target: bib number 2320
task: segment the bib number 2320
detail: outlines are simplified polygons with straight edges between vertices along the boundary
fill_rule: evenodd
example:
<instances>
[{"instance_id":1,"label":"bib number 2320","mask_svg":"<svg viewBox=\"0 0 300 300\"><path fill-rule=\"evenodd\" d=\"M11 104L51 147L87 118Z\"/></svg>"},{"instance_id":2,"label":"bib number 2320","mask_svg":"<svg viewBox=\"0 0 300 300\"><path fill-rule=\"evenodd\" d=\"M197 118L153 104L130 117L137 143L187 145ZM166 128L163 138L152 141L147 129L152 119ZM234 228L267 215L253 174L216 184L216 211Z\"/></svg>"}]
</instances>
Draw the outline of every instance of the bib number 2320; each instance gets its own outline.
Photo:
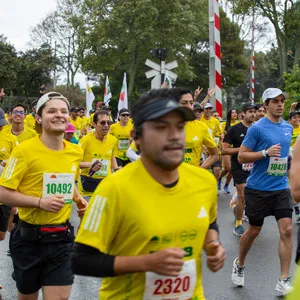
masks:
<instances>
[{"instance_id":1,"label":"bib number 2320","mask_svg":"<svg viewBox=\"0 0 300 300\"><path fill-rule=\"evenodd\" d=\"M178 277L171 277L155 274L157 273L147 272L146 275L146 280L144 296L143 300L157 299L164 300L173 299L184 300L191 299L193 295L195 287L196 281L196 269L195 260L193 259L184 263L184 265L180 274Z\"/></svg>"}]
</instances>

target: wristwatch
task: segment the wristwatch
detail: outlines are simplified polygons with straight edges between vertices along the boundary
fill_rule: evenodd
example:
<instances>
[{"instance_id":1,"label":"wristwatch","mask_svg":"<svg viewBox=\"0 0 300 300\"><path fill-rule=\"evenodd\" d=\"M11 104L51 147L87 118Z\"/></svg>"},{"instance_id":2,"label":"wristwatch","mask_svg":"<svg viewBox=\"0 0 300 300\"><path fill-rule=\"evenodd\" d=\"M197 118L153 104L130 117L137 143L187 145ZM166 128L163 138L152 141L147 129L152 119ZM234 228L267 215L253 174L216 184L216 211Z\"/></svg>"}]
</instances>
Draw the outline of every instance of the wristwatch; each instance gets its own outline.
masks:
<instances>
[{"instance_id":1,"label":"wristwatch","mask_svg":"<svg viewBox=\"0 0 300 300\"><path fill-rule=\"evenodd\" d=\"M270 157L268 153L268 150L262 150L262 153L263 157Z\"/></svg>"}]
</instances>

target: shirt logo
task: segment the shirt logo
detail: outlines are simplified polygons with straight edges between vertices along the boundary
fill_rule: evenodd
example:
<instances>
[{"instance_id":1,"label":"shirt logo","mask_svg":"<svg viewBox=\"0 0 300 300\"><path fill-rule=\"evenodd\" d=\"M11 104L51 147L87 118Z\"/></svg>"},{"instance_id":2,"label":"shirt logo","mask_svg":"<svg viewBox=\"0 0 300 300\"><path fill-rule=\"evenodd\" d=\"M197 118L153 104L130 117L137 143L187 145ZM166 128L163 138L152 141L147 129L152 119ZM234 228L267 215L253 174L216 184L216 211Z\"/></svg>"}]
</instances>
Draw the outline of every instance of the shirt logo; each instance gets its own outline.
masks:
<instances>
[{"instance_id":1,"label":"shirt logo","mask_svg":"<svg viewBox=\"0 0 300 300\"><path fill-rule=\"evenodd\" d=\"M200 211L197 217L200 218L202 218L207 217L207 213L204 207L201 207Z\"/></svg>"},{"instance_id":2,"label":"shirt logo","mask_svg":"<svg viewBox=\"0 0 300 300\"><path fill-rule=\"evenodd\" d=\"M6 149L4 146L1 150L2 152L7 150Z\"/></svg>"},{"instance_id":3,"label":"shirt logo","mask_svg":"<svg viewBox=\"0 0 300 300\"><path fill-rule=\"evenodd\" d=\"M240 137L244 137L244 136L243 132L240 136Z\"/></svg>"},{"instance_id":4,"label":"shirt logo","mask_svg":"<svg viewBox=\"0 0 300 300\"><path fill-rule=\"evenodd\" d=\"M285 133L285 135L290 135L292 133L287 132L289 133Z\"/></svg>"},{"instance_id":5,"label":"shirt logo","mask_svg":"<svg viewBox=\"0 0 300 300\"><path fill-rule=\"evenodd\" d=\"M74 173L77 169L75 165L73 163L71 170L72 171L74 171Z\"/></svg>"},{"instance_id":6,"label":"shirt logo","mask_svg":"<svg viewBox=\"0 0 300 300\"><path fill-rule=\"evenodd\" d=\"M198 141L199 140L197 136L196 136L192 139L194 141Z\"/></svg>"}]
</instances>

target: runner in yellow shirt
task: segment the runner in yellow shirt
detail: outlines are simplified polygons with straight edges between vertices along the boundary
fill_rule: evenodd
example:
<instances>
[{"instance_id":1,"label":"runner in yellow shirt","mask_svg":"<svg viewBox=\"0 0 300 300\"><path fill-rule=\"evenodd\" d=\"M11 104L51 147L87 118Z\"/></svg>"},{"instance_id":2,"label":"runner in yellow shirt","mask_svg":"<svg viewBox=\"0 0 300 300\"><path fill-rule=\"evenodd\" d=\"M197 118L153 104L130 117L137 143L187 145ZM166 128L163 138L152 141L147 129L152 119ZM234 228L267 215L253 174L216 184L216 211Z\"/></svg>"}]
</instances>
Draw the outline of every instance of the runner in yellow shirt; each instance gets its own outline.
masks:
<instances>
[{"instance_id":1,"label":"runner in yellow shirt","mask_svg":"<svg viewBox=\"0 0 300 300\"><path fill-rule=\"evenodd\" d=\"M13 106L12 107L10 111L11 117L11 126L6 126L8 127L4 129L5 133L15 135L20 143L21 143L33 137L37 136L37 132L29 127L24 125L25 115L25 107L21 104L17 104Z\"/></svg>"},{"instance_id":2,"label":"runner in yellow shirt","mask_svg":"<svg viewBox=\"0 0 300 300\"><path fill-rule=\"evenodd\" d=\"M102 179L111 174L113 171L119 169L114 155L117 151L117 139L109 133L110 125L109 114L105 111L97 111L94 116L94 125L95 131L88 134L80 140L79 145L83 150L84 153L83 160L80 164L80 167L83 168L79 183L79 190L82 195L86 196L87 201L91 196Z\"/></svg>"},{"instance_id":3,"label":"runner in yellow shirt","mask_svg":"<svg viewBox=\"0 0 300 300\"><path fill-rule=\"evenodd\" d=\"M0 175L2 174L3 168L4 168L9 157L13 149L17 146L18 142L16 137L10 134L3 134L3 130L1 129L5 128L8 123L5 119L4 115L4 111L0 108ZM4 205L0 202L0 241L5 239L7 228L8 230L8 224L11 208L11 207Z\"/></svg>"},{"instance_id":4,"label":"runner in yellow shirt","mask_svg":"<svg viewBox=\"0 0 300 300\"><path fill-rule=\"evenodd\" d=\"M36 109L37 100L36 100L34 101L33 101L31 105L32 109L32 113L26 115L25 122L24 122L26 126L27 126L32 129L35 130L35 121L36 123L35 119Z\"/></svg>"},{"instance_id":5,"label":"runner in yellow shirt","mask_svg":"<svg viewBox=\"0 0 300 300\"><path fill-rule=\"evenodd\" d=\"M83 135L85 135L90 132L90 128L89 124L90 122L90 118L86 116L85 111L85 109L83 108L79 108L78 111L78 115L82 120L82 127L81 125L82 129L81 130Z\"/></svg>"},{"instance_id":6,"label":"runner in yellow shirt","mask_svg":"<svg viewBox=\"0 0 300 300\"><path fill-rule=\"evenodd\" d=\"M118 145L118 149L115 155L116 157L117 162L118 166L124 167L129 161L126 155L126 153L130 145L131 132L133 128L133 126L129 121L130 114L129 110L124 108L119 111L119 115L120 121L115 124L111 125L110 130L110 134L117 138Z\"/></svg>"},{"instance_id":7,"label":"runner in yellow shirt","mask_svg":"<svg viewBox=\"0 0 300 300\"><path fill-rule=\"evenodd\" d=\"M195 120L187 122L185 126L186 138L186 145L184 161L194 166L201 167L207 169L211 167L214 163L218 161L219 157L215 142L210 134L209 129L203 122ZM194 101L191 93L188 89L182 88L175 88L170 92L172 92L176 101L178 101L181 106L188 108L192 110ZM201 159L203 151L204 145L207 150L209 155L207 159L201 164Z\"/></svg>"},{"instance_id":8,"label":"runner in yellow shirt","mask_svg":"<svg viewBox=\"0 0 300 300\"><path fill-rule=\"evenodd\" d=\"M69 123L69 102L61 94L52 92L46 94L40 98L37 104L37 121L42 127L42 134L23 143L14 149L1 176L0 183L0 189L1 201L8 205L19 207L19 222L12 230L10 238L10 251L14 267L14 274L19 294L17 299L37 299L39 289L43 288L44 299L68 299L73 281L73 275L70 263L70 250L72 246L74 237L73 227L68 223L72 210L72 204L74 200L79 208L78 214L82 216L88 204L78 192L75 185L75 179L79 169L79 164L82 159L82 150L77 146L63 140L64 131Z\"/></svg>"},{"instance_id":9,"label":"runner in yellow shirt","mask_svg":"<svg viewBox=\"0 0 300 300\"><path fill-rule=\"evenodd\" d=\"M70 111L70 124L71 122L74 126L76 131L76 134L80 137L82 136L82 132L83 119L79 117L78 112L78 107L72 107Z\"/></svg>"},{"instance_id":10,"label":"runner in yellow shirt","mask_svg":"<svg viewBox=\"0 0 300 300\"><path fill-rule=\"evenodd\" d=\"M77 274L104 278L101 285L99 299L205 299L202 286L202 250L208 251L207 264L210 269L215 272L222 268L224 261L224 249L219 240L218 228L216 223L217 211L217 189L215 179L208 171L182 163L184 155L185 143L184 122L194 120L193 111L179 105L170 92L169 98L165 98L166 91L156 90L142 96L142 100L134 110L135 141L141 149L141 158L101 182L93 196L76 238L73 259L73 269Z\"/></svg>"}]
</instances>

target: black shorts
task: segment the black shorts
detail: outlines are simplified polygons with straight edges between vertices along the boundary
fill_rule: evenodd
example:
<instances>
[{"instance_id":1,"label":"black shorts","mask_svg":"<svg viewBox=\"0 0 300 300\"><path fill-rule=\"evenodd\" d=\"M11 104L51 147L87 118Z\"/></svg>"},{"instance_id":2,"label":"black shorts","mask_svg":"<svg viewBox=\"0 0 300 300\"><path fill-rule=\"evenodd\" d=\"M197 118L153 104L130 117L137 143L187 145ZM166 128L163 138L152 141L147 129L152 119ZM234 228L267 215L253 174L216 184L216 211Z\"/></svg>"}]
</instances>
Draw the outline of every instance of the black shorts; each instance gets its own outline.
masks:
<instances>
[{"instance_id":1,"label":"black shorts","mask_svg":"<svg viewBox=\"0 0 300 300\"><path fill-rule=\"evenodd\" d=\"M264 218L268 216L275 216L277 221L282 218L292 218L293 211L291 194L289 189L280 190L274 191L264 191L256 190L246 187L244 191L245 199L245 214L248 216L250 225L255 226L263 226Z\"/></svg>"},{"instance_id":2,"label":"black shorts","mask_svg":"<svg viewBox=\"0 0 300 300\"><path fill-rule=\"evenodd\" d=\"M232 175L234 182L235 186L237 184L241 184L246 183L246 181L248 177L250 174L250 172L246 171L241 170L243 169L236 168L232 168Z\"/></svg>"},{"instance_id":3,"label":"black shorts","mask_svg":"<svg viewBox=\"0 0 300 300\"><path fill-rule=\"evenodd\" d=\"M17 224L13 229L10 236L10 251L13 262L14 272L15 279L18 291L23 294L32 294L38 291L43 286L64 286L73 284L74 278L71 266L71 253L73 242L68 241L64 241L49 243L41 243L38 241L25 241L20 239L20 226Z\"/></svg>"},{"instance_id":4,"label":"black shorts","mask_svg":"<svg viewBox=\"0 0 300 300\"><path fill-rule=\"evenodd\" d=\"M11 207L4 205L0 205L0 231L2 232L6 232L8 227L9 216L10 216Z\"/></svg>"},{"instance_id":5,"label":"black shorts","mask_svg":"<svg viewBox=\"0 0 300 300\"><path fill-rule=\"evenodd\" d=\"M129 163L131 161L127 160L123 160L119 158L116 157L117 164L120 168L120 166L123 167Z\"/></svg>"}]
</instances>

